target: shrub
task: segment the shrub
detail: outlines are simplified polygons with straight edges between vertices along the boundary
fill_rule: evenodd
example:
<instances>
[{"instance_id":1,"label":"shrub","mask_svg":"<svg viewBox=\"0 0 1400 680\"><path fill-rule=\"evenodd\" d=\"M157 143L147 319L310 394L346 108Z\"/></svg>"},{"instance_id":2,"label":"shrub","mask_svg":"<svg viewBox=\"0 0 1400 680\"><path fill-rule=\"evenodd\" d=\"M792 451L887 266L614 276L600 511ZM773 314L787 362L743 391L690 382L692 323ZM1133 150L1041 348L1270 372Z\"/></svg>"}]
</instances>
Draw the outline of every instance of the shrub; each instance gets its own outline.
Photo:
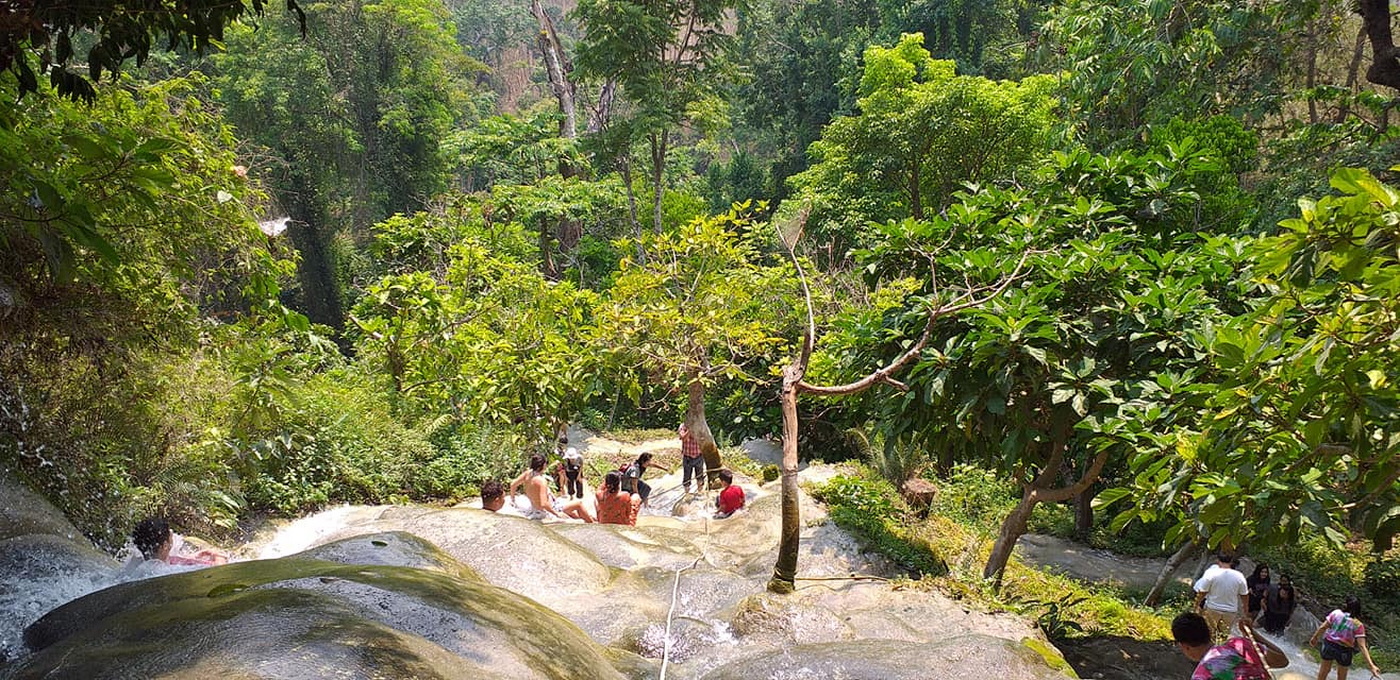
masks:
<instances>
[{"instance_id":1,"label":"shrub","mask_svg":"<svg viewBox=\"0 0 1400 680\"><path fill-rule=\"evenodd\" d=\"M392 417L387 403L366 380L343 368L311 377L299 385L278 411L275 425L236 439L246 497L252 507L289 515L316 509L332 502L383 503L400 500L412 491L408 479L432 457L432 448L422 435L405 427Z\"/></svg>"},{"instance_id":2,"label":"shrub","mask_svg":"<svg viewBox=\"0 0 1400 680\"><path fill-rule=\"evenodd\" d=\"M939 575L947 573L948 567L927 539L908 529L906 523L906 508L890 482L877 478L867 470L858 477L838 476L812 490L814 496L828 504L832 521L854 534L871 548L902 564L916 575Z\"/></svg>"},{"instance_id":3,"label":"shrub","mask_svg":"<svg viewBox=\"0 0 1400 680\"><path fill-rule=\"evenodd\" d=\"M455 500L477 493L482 482L489 479L508 480L523 469L528 448L523 438L509 432L497 430L488 426L469 426L460 424L444 423L432 429L429 436L433 451L432 456L412 475L410 483L416 497Z\"/></svg>"},{"instance_id":4,"label":"shrub","mask_svg":"<svg viewBox=\"0 0 1400 680\"><path fill-rule=\"evenodd\" d=\"M931 508L931 514L943 515L975 528L982 532L995 532L1004 518L1015 506L1018 501L1018 489L1013 482L998 477L995 472L968 465L960 465L955 467L946 480L939 482L939 493Z\"/></svg>"}]
</instances>

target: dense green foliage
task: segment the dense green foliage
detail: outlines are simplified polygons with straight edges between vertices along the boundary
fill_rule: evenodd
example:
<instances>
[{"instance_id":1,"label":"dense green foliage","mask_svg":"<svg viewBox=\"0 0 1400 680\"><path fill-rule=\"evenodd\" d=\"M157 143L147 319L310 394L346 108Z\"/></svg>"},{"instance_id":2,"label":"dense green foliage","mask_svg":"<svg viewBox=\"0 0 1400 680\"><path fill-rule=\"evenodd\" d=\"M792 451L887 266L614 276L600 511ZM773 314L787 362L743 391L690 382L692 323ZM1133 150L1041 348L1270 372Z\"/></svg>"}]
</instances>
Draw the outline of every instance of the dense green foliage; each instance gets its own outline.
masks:
<instances>
[{"instance_id":1,"label":"dense green foliage","mask_svg":"<svg viewBox=\"0 0 1400 680\"><path fill-rule=\"evenodd\" d=\"M1397 581L1391 542L1400 525L1397 209L1390 94L1363 85L1360 23L1346 3L879 0L875 2L582 1L572 13L500 3L379 0L305 6L306 36L296 15L225 27L239 12L70 17L0 49L0 465L58 501L86 531L110 543L139 515L162 512L193 528L230 530L259 513L293 515L338 502L454 501L516 468L572 421L619 429L702 423L722 445L778 429L778 375L808 332L817 340L807 373L815 385L856 381L926 341L904 369L854 398L814 397L801 403L803 457L860 457L875 469L821 488L835 520L915 569L953 582L999 577L1021 607L1063 627L1073 608L1050 609L1009 549L1024 530L1044 528L1140 553L1246 546L1310 575L1329 599L1361 587L1383 597ZM94 80L131 56L144 63L82 107L59 95L83 90L64 64L87 49ZM906 510L894 489L918 476L942 489L928 519ZM540 35L558 38L564 84L539 65ZM1093 605L1096 630L1134 630L1137 618ZM936 312L972 289L997 293L957 314ZM151 36L173 36L177 52L153 51ZM25 75L51 65L57 90ZM1322 584L1330 560L1346 575Z\"/></svg>"}]
</instances>

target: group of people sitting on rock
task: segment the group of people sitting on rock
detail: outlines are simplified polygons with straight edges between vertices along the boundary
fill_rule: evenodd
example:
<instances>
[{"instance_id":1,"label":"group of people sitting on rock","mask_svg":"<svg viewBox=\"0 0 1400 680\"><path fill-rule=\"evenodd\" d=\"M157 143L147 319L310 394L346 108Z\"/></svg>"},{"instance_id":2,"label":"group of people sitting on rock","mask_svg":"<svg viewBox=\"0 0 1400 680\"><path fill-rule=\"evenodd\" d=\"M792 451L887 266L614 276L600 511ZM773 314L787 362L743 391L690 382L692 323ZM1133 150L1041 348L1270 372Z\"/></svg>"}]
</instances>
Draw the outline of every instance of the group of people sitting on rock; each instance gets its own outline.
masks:
<instances>
[{"instance_id":1,"label":"group of people sitting on rock","mask_svg":"<svg viewBox=\"0 0 1400 680\"><path fill-rule=\"evenodd\" d=\"M600 523L635 525L639 511L649 500L651 488L642 477L653 464L652 453L642 453L632 463L607 473L594 495L596 516L585 501L583 489L583 456L576 448L568 447L567 438L560 437L559 443L562 451L554 476L561 494L557 496L550 489L550 476L546 474L547 458L541 453L532 454L526 469L504 489L499 481L489 480L481 485L482 507L495 513L508 503L515 507L517 489L523 490L529 505L523 516L540 521L550 517ZM716 501L715 519L728 518L744 506L745 496L743 489L733 483L733 473L725 468L715 473L723 487ZM680 430L683 458L686 463L683 485L689 493L693 469L690 458L701 461L693 476L697 492L705 486L703 460L686 427L682 425Z\"/></svg>"},{"instance_id":2,"label":"group of people sitting on rock","mask_svg":"<svg viewBox=\"0 0 1400 680\"><path fill-rule=\"evenodd\" d=\"M1260 620L1269 632L1283 632L1296 605L1296 593L1284 575L1278 584L1271 584L1268 566L1260 563L1248 579L1237 569L1238 561L1230 554L1220 553L1216 562L1195 583L1196 611L1179 614L1172 623L1173 638L1183 653L1198 664L1191 680L1269 680L1268 667L1282 667L1288 664L1287 655L1255 630L1254 623ZM1331 612L1312 635L1309 645L1321 644L1317 680L1325 680L1335 664L1338 680L1346 680L1355 652L1360 650L1373 676L1381 675L1367 647L1365 625L1360 621L1361 601L1351 596L1342 607ZM1231 636L1236 628L1241 635Z\"/></svg>"}]
</instances>

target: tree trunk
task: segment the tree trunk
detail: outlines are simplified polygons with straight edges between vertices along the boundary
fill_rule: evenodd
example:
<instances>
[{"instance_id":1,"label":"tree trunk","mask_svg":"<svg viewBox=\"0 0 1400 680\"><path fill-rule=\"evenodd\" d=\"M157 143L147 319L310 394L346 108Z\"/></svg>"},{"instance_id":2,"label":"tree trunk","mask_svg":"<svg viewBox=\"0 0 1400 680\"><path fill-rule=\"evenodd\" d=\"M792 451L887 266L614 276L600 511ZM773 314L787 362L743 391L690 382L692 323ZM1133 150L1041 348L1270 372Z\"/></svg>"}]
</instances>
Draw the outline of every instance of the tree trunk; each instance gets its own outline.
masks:
<instances>
[{"instance_id":1,"label":"tree trunk","mask_svg":"<svg viewBox=\"0 0 1400 680\"><path fill-rule=\"evenodd\" d=\"M1364 25L1358 30L1354 45L1352 58L1349 64L1346 88L1348 96L1355 95L1366 42L1366 31ZM1336 125L1345 121L1350 112L1349 100L1344 98L1333 121Z\"/></svg>"},{"instance_id":2,"label":"tree trunk","mask_svg":"<svg viewBox=\"0 0 1400 680\"><path fill-rule=\"evenodd\" d=\"M688 386L688 404L684 422L691 435L699 444L706 463L706 481L707 487L722 466L724 465L706 418L704 402L704 385L698 376L693 376Z\"/></svg>"},{"instance_id":3,"label":"tree trunk","mask_svg":"<svg viewBox=\"0 0 1400 680\"><path fill-rule=\"evenodd\" d=\"M781 512L782 524L778 554L772 577L768 584L768 590L777 593L791 593L795 588L795 582L800 535L800 509L797 473L798 461L797 435L798 431L797 394L804 367L795 362L784 369L784 374L780 397L783 422L781 480Z\"/></svg>"},{"instance_id":4,"label":"tree trunk","mask_svg":"<svg viewBox=\"0 0 1400 680\"><path fill-rule=\"evenodd\" d=\"M984 570L983 577L993 580L995 589L1000 589L1003 573L1016 543L1025 532L1034 506L1040 501L1036 498L1034 489L1025 487L1022 498L1003 521Z\"/></svg>"},{"instance_id":5,"label":"tree trunk","mask_svg":"<svg viewBox=\"0 0 1400 680\"><path fill-rule=\"evenodd\" d=\"M1363 24L1370 41L1372 49L1372 63L1367 71L1367 80L1372 83L1400 90L1400 63L1394 43L1391 23L1390 0L1358 0L1358 10L1363 19Z\"/></svg>"},{"instance_id":6,"label":"tree trunk","mask_svg":"<svg viewBox=\"0 0 1400 680\"><path fill-rule=\"evenodd\" d=\"M610 120L612 106L616 93L616 81L610 80L603 84L599 91L597 104L590 113L586 131L591 134L597 134L605 128Z\"/></svg>"},{"instance_id":7,"label":"tree trunk","mask_svg":"<svg viewBox=\"0 0 1400 680\"><path fill-rule=\"evenodd\" d=\"M637 261L640 265L645 262L644 248L641 240L642 232L639 220L636 197L633 185L630 158L624 157L621 167L628 202L629 216L634 232Z\"/></svg>"},{"instance_id":8,"label":"tree trunk","mask_svg":"<svg viewBox=\"0 0 1400 680\"><path fill-rule=\"evenodd\" d=\"M1098 454L1078 481L1071 485L1057 489L1048 488L1058 475L1060 465L1064 458L1065 439L1069 435L1067 430L1054 440L1049 460L1039 475L1028 484L1023 484L1023 498L1003 522L984 570L984 578L993 580L995 589L1000 589L1003 573L1016 542L1024 533L1034 506L1041 502L1062 502L1086 491L1098 478L1109 455L1107 450Z\"/></svg>"},{"instance_id":9,"label":"tree trunk","mask_svg":"<svg viewBox=\"0 0 1400 680\"><path fill-rule=\"evenodd\" d=\"M1316 24L1310 27L1306 52L1307 68L1305 80L1305 87L1310 91L1316 86L1317 59L1317 44L1318 40ZM1316 101L1315 97L1309 96L1308 101L1309 122L1314 125L1318 123L1319 119Z\"/></svg>"},{"instance_id":10,"label":"tree trunk","mask_svg":"<svg viewBox=\"0 0 1400 680\"><path fill-rule=\"evenodd\" d=\"M662 204L664 193L663 179L664 181L665 160L667 152L668 134L665 130L661 132L650 135L652 163L652 177L654 197L653 228L659 234L662 229Z\"/></svg>"},{"instance_id":11,"label":"tree trunk","mask_svg":"<svg viewBox=\"0 0 1400 680\"><path fill-rule=\"evenodd\" d=\"M1094 516L1092 502L1096 494L1092 487L1077 495L1074 500L1075 518L1075 535L1082 540L1087 538L1092 531Z\"/></svg>"},{"instance_id":12,"label":"tree trunk","mask_svg":"<svg viewBox=\"0 0 1400 680\"><path fill-rule=\"evenodd\" d=\"M1145 606L1155 606L1159 603L1167 585L1177 570L1199 552L1201 545L1197 539L1185 544L1179 549L1167 560L1146 597L1144 602Z\"/></svg>"},{"instance_id":13,"label":"tree trunk","mask_svg":"<svg viewBox=\"0 0 1400 680\"><path fill-rule=\"evenodd\" d=\"M567 139L577 139L577 120L574 85L568 78L570 68L564 58L564 52L552 20L542 7L539 0L531 0L530 9L540 26L537 42L545 63L547 76L553 93L563 115L560 124L560 136Z\"/></svg>"}]
</instances>

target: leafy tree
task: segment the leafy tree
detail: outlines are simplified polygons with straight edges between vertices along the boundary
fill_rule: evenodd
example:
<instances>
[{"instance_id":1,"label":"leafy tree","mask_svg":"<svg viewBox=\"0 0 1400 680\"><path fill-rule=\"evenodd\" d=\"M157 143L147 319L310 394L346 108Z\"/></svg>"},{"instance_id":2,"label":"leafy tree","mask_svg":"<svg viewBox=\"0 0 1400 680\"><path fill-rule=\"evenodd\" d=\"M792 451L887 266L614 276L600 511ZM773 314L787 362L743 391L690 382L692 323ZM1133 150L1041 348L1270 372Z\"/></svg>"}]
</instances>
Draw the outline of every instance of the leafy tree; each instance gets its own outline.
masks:
<instances>
[{"instance_id":1,"label":"leafy tree","mask_svg":"<svg viewBox=\"0 0 1400 680\"><path fill-rule=\"evenodd\" d=\"M705 413L705 391L719 379L758 381L766 377L759 373L769 357L783 349L783 318L793 304L784 296L782 283L790 274L785 266L763 266L754 235L740 235L751 226L748 218L737 209L719 217L695 219L674 232L644 235L640 243L645 260L623 259L615 281L598 309L595 339L622 365L622 379L634 397L643 386L636 371L687 395L685 422L700 442L710 471L722 466Z\"/></svg>"},{"instance_id":2,"label":"leafy tree","mask_svg":"<svg viewBox=\"0 0 1400 680\"><path fill-rule=\"evenodd\" d=\"M716 95L718 86L727 78L723 57L733 39L722 27L727 14L737 6L735 0L582 0L573 13L584 31L576 46L579 75L586 79L617 83L620 97L632 107L624 121L613 126L621 141L615 145L629 153L632 140L645 140L649 153L650 182L653 190L653 229L662 230L662 200L665 192L667 159L675 136L697 102ZM624 179L630 191L630 176Z\"/></svg>"},{"instance_id":3,"label":"leafy tree","mask_svg":"<svg viewBox=\"0 0 1400 680\"><path fill-rule=\"evenodd\" d=\"M196 0L177 4L161 4L135 8L122 3L34 2L13 3L6 6L6 19L0 27L0 71L11 71L17 78L19 95L39 91L38 77L47 71L59 93L91 102L97 93L93 86L105 72L115 75L126 61L134 58L139 64L149 56L155 41L164 38L170 49L181 48L202 52L223 41L225 27L248 14L263 15L265 0L252 0L249 5L211 0ZM68 69L78 46L87 43L86 64L90 81ZM295 14L305 31L305 18L296 0L288 0L287 9ZM37 73L32 60L37 59L39 67Z\"/></svg>"},{"instance_id":4,"label":"leafy tree","mask_svg":"<svg viewBox=\"0 0 1400 680\"><path fill-rule=\"evenodd\" d=\"M1035 41L1030 55L1046 69L1061 71L1069 116L1077 124L1079 136L1094 148L1115 148L1136 138L1143 126L1163 123L1174 117L1195 119L1228 114L1255 123L1280 112L1296 91L1315 84L1295 81L1301 73L1316 82L1317 62L1303 63L1308 53L1315 55L1318 29L1313 20L1323 3L1277 3L1243 4L1219 0L1192 0L1184 2L1108 2L1101 0L1075 0L1059 4Z\"/></svg>"},{"instance_id":5,"label":"leafy tree","mask_svg":"<svg viewBox=\"0 0 1400 680\"><path fill-rule=\"evenodd\" d=\"M904 399L886 401L880 421L888 441L925 445L949 462L973 461L1013 479L1022 489L1020 502L1003 521L983 574L997 581L1036 504L1086 497L1108 464L1131 450L1119 431L1125 421L1157 423L1164 408L1195 374L1200 349L1190 332L1226 316L1241 294L1232 286L1228 244L1194 234L1196 194L1191 164L1212 164L1210 157L1194 154L1175 159L1130 156L1098 157L1083 152L1057 156L1043 188L1029 193L983 189L911 231L916 244L942 244L973 262L998 263L1007 270L1017 253L994 248L993 234L1014 234L1032 249L1024 278L990 303L933 328L927 350L911 371ZM889 259L886 248L909 248L895 241L872 252L876 258ZM955 278L963 266L940 267L941 276Z\"/></svg>"},{"instance_id":6,"label":"leafy tree","mask_svg":"<svg viewBox=\"0 0 1400 680\"><path fill-rule=\"evenodd\" d=\"M0 83L0 207L0 462L52 499L82 527L101 540L122 526L118 512L156 511L154 495L185 503L208 520L231 521L231 507L218 466L207 457L182 455L186 437L194 437L208 415L180 409L182 399L220 381L195 379L196 356L215 326L252 308L272 309L285 268L252 217L263 196L237 172L232 130L194 94L201 88L196 77L149 85L104 86L91 106L53 97L17 97L16 82L0 78ZM283 314L283 319L304 324L306 319Z\"/></svg>"},{"instance_id":7,"label":"leafy tree","mask_svg":"<svg viewBox=\"0 0 1400 680\"><path fill-rule=\"evenodd\" d=\"M1300 199L1298 216L1284 221L1278 235L1261 239L1250 249L1252 282L1270 295L1255 310L1200 334L1215 379L1195 385L1182 409L1189 412L1179 427L1165 431L1136 433L1140 452L1131 459L1135 476L1104 501L1134 499L1117 520L1168 518L1176 523L1167 536L1169 544L1201 539L1207 545L1281 545L1295 541L1305 532L1317 532L1340 545L1356 533L1387 547L1400 526L1400 466L1396 466L1397 438L1396 336L1400 310L1397 306L1396 212L1400 205L1400 191L1358 169L1341 169L1331 179L1336 193L1317 200Z\"/></svg>"},{"instance_id":8,"label":"leafy tree","mask_svg":"<svg viewBox=\"0 0 1400 680\"><path fill-rule=\"evenodd\" d=\"M310 38L303 39L291 23L270 18L256 31L243 26L229 32L228 52L215 60L219 75L216 93L228 109L228 118L254 143L272 152L266 167L254 163L254 172L267 175L275 196L292 220L288 233L302 255L300 303L314 321L334 327L341 326L348 282L346 243L366 241L370 225L397 212L410 212L447 187L451 166L442 144L468 108L464 75L476 66L456 45L445 9L430 0L378 0L347 5L321 4L309 8ZM275 61L258 55L277 53Z\"/></svg>"},{"instance_id":9,"label":"leafy tree","mask_svg":"<svg viewBox=\"0 0 1400 680\"><path fill-rule=\"evenodd\" d=\"M953 62L934 60L922 44L922 35L909 33L893 48L873 46L866 51L864 72L860 82L859 114L834 119L810 151L819 162L791 180L798 194L788 202L807 211L817 233L850 236L869 222L910 217L920 220L948 205L954 191L964 183L1006 179L1028 165L1045 147L1053 101L1047 94L1053 80L1038 76L1019 82L994 82L979 77L955 76Z\"/></svg>"},{"instance_id":10,"label":"leafy tree","mask_svg":"<svg viewBox=\"0 0 1400 680\"><path fill-rule=\"evenodd\" d=\"M496 232L465 225L445 227L463 240L449 247L447 268L437 276L427 270L388 275L371 285L351 317L358 329L357 354L372 362L382 362L405 417L429 417L444 412L459 422L487 423L545 437L576 415L593 389L597 358L586 337L598 296L569 283L545 280L532 261L512 259L508 253L529 243L517 227ZM401 242L413 225L398 222L382 231ZM444 218L426 217L419 222L436 231ZM426 233L419 241L434 241L439 237Z\"/></svg>"},{"instance_id":11,"label":"leafy tree","mask_svg":"<svg viewBox=\"0 0 1400 680\"><path fill-rule=\"evenodd\" d=\"M845 384L832 386L817 385L806 381L806 376L816 344L816 324L812 300L807 281L793 251L790 247L799 281L803 289L807 315L801 348L790 364L782 369L781 398L783 455L781 463L781 512L782 522L778 555L768 589L779 594L794 591L801 529L798 483L798 397L803 393L836 397L862 393L881 383L904 391L908 387L893 376L922 353L940 319L983 305L1002 293L1019 277L1024 258L1004 278L987 285L973 286L969 277L966 288L950 291L941 288L937 279L935 265L928 295L911 297L910 302L922 308L908 315L913 317L924 316L924 326L917 338L900 344L902 351L889 363Z\"/></svg>"}]
</instances>

